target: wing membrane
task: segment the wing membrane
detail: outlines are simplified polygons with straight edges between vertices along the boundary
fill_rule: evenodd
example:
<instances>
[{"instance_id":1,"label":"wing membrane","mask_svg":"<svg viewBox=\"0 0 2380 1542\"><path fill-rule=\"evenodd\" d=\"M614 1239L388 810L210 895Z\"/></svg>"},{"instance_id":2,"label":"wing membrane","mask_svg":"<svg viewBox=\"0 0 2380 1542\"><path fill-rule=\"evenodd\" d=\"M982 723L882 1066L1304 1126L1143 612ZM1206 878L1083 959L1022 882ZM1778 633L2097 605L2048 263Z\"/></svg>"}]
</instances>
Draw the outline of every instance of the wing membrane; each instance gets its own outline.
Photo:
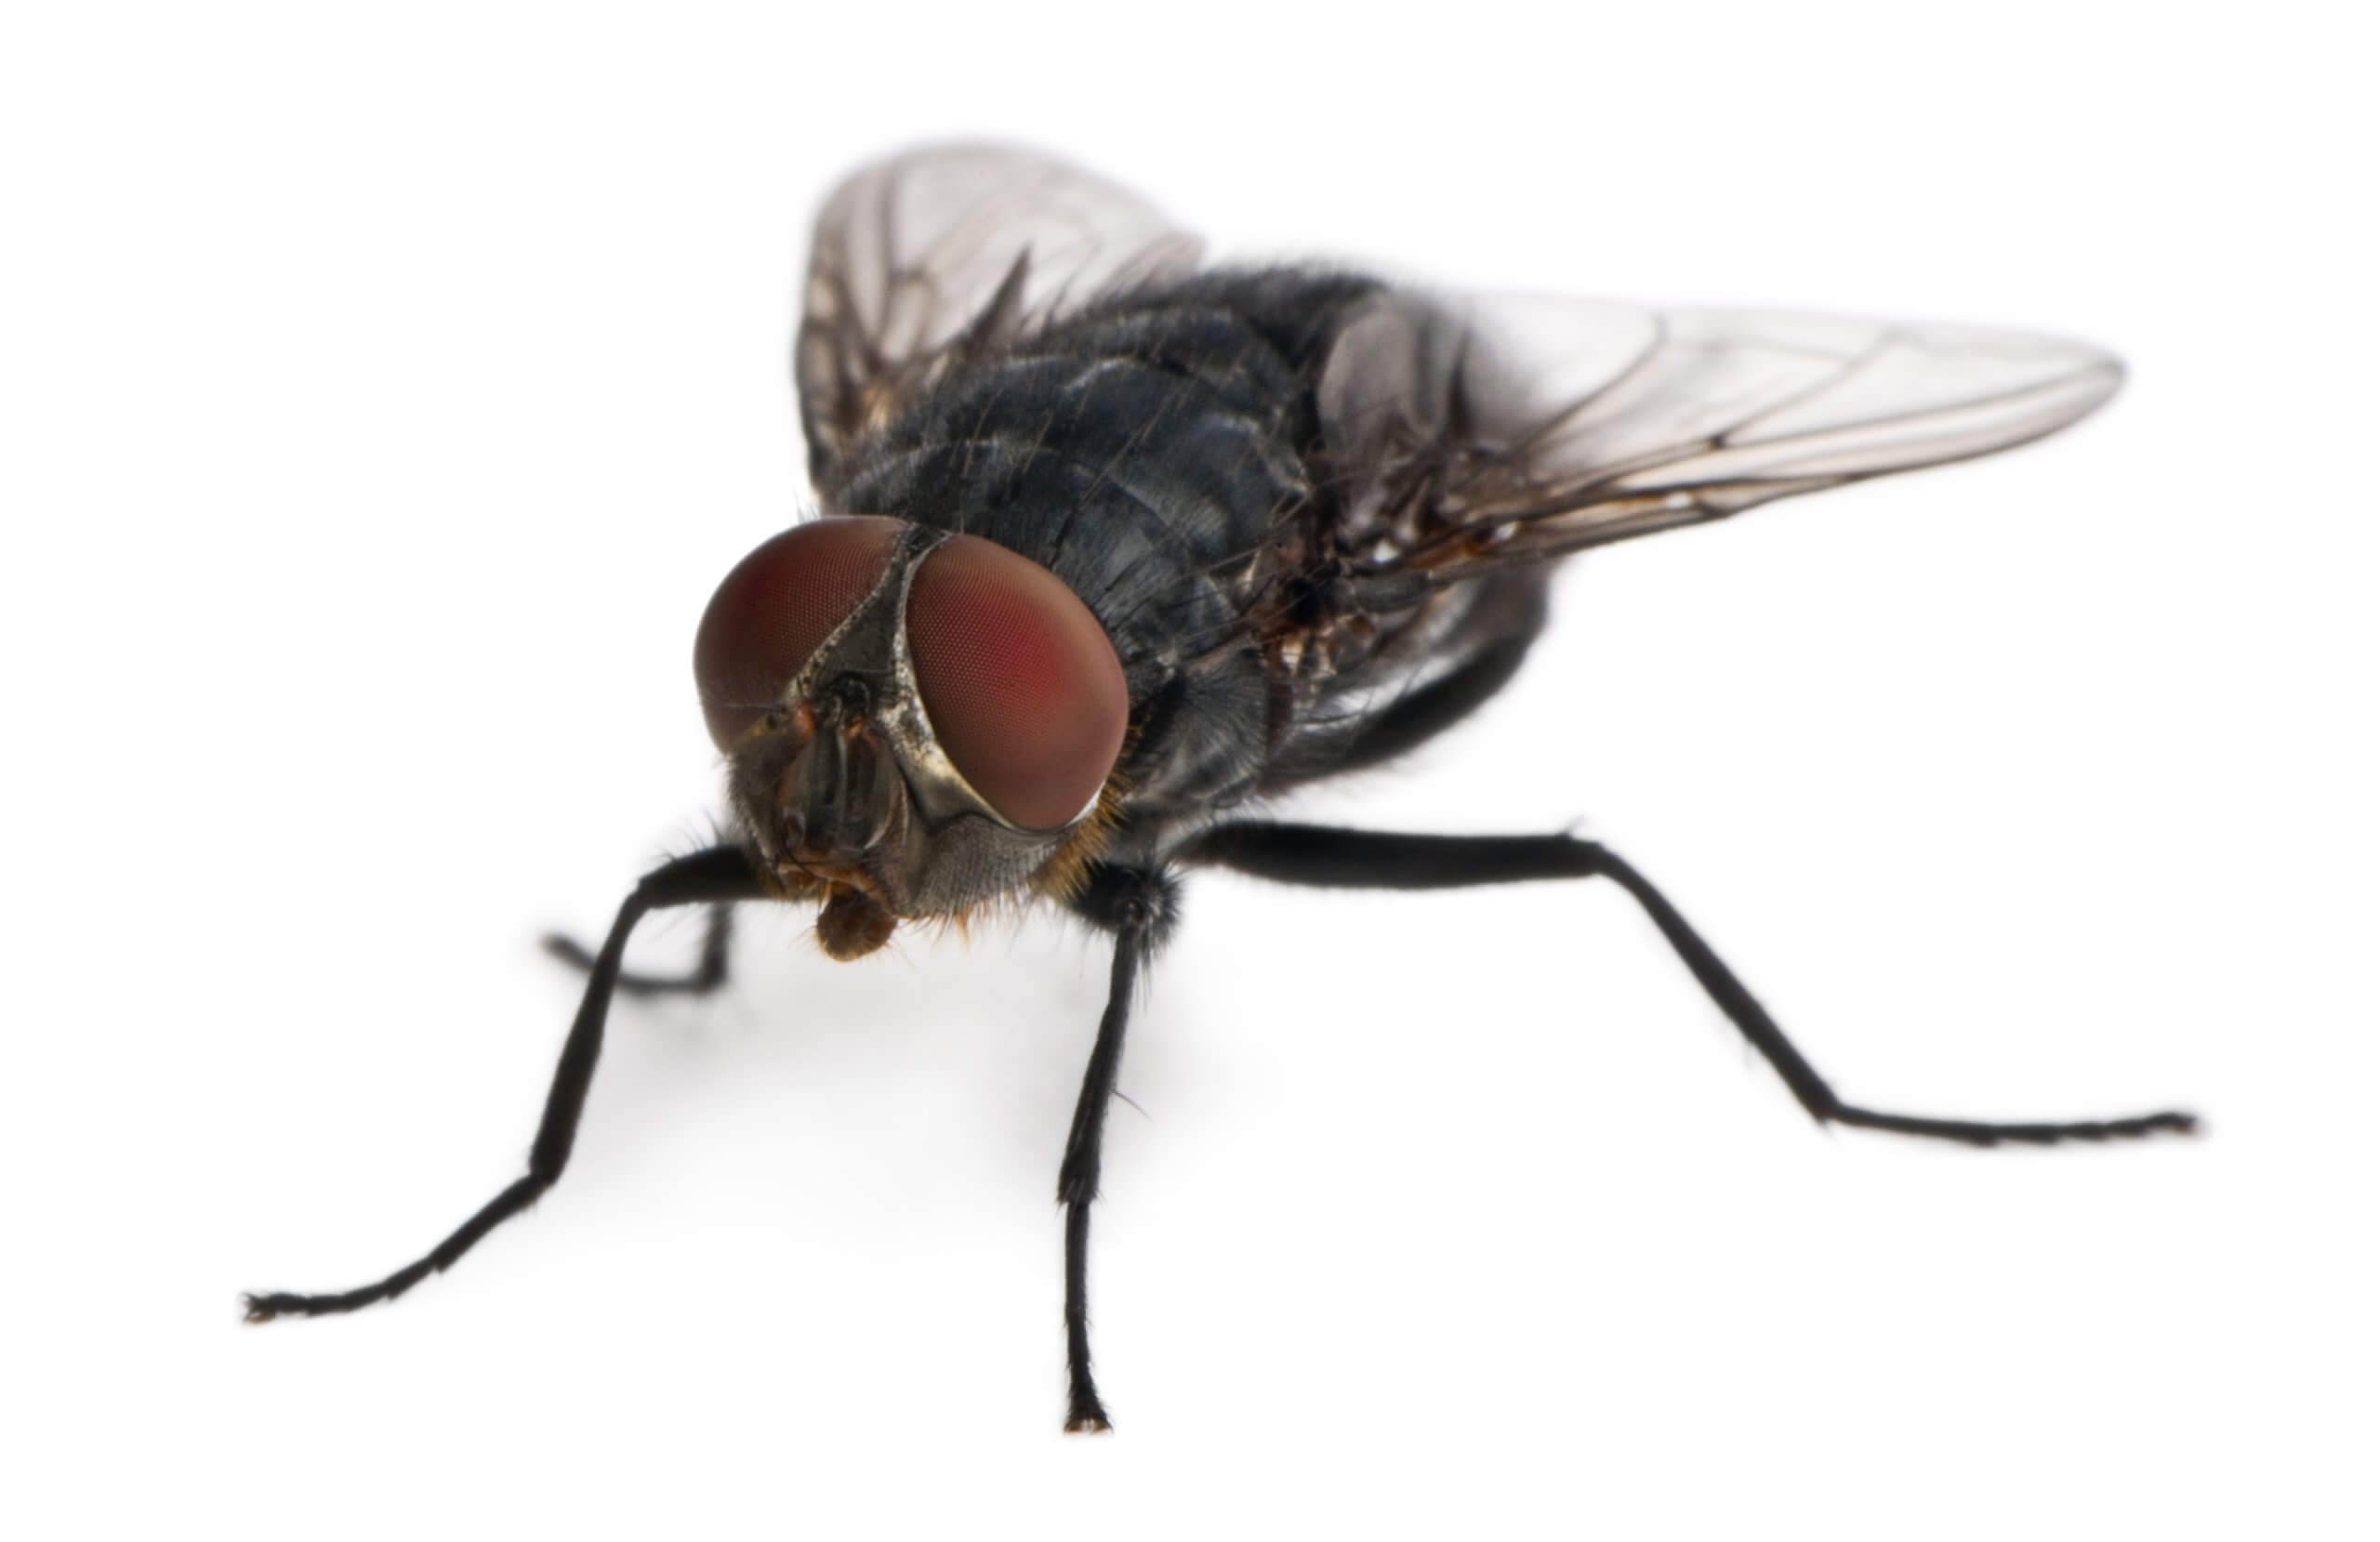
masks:
<instances>
[{"instance_id":1,"label":"wing membrane","mask_svg":"<svg viewBox=\"0 0 2380 1542\"><path fill-rule=\"evenodd\" d=\"M1046 323L1116 288L1193 270L1201 243L1172 226L1140 198L1075 167L1032 152L990 145L957 144L919 149L863 167L831 193L816 222L796 356L796 373L814 476L846 453L855 440L929 386L956 352Z\"/></svg>"},{"instance_id":2,"label":"wing membrane","mask_svg":"<svg viewBox=\"0 0 2380 1542\"><path fill-rule=\"evenodd\" d=\"M1449 305L1408 294L1386 297L1343 332L1323 373L1319 406L1356 543L1373 542L1384 565L1442 568L1544 557L1736 513L1774 498L1993 452L2045 435L2088 414L2121 385L2122 364L2102 350L2071 340L2016 332L1759 311L1654 310L1594 301L1499 297Z\"/></svg>"}]
</instances>

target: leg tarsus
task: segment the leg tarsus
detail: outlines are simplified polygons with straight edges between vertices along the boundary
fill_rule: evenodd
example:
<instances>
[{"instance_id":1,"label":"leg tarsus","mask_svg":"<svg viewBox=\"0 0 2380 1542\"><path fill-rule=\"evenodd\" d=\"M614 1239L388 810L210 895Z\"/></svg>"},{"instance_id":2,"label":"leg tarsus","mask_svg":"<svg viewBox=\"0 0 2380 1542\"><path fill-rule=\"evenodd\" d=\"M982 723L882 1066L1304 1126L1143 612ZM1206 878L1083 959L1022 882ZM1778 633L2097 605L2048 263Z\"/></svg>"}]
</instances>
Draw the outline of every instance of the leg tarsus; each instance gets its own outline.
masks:
<instances>
[{"instance_id":1,"label":"leg tarsus","mask_svg":"<svg viewBox=\"0 0 2380 1542\"><path fill-rule=\"evenodd\" d=\"M2011 1143L2045 1145L2069 1141L2096 1141L2139 1138L2158 1134L2196 1135L2200 1120L2188 1112L2172 1111L2106 1120L2055 1123L1985 1123L1918 1117L1869 1110L1838 1102L1831 1110L1815 1115L1821 1123L1952 1140L1981 1147Z\"/></svg>"},{"instance_id":2,"label":"leg tarsus","mask_svg":"<svg viewBox=\"0 0 2380 1542\"><path fill-rule=\"evenodd\" d=\"M1091 1377L1086 1285L1088 1231L1091 1202L1087 1199L1066 1206L1066 1299L1065 1317L1068 1371L1068 1408L1064 1429L1066 1433L1102 1433L1113 1430Z\"/></svg>"}]
</instances>

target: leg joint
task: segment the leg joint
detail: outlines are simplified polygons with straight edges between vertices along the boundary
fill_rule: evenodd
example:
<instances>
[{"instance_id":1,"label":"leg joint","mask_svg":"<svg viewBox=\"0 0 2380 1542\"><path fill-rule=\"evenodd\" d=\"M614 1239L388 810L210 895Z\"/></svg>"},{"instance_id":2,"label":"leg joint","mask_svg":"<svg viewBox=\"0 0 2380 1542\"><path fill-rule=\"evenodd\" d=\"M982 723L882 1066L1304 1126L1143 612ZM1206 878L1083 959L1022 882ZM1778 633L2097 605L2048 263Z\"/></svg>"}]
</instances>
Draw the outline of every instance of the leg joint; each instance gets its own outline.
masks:
<instances>
[{"instance_id":1,"label":"leg joint","mask_svg":"<svg viewBox=\"0 0 2380 1542\"><path fill-rule=\"evenodd\" d=\"M1093 925L1115 935L1138 937L1145 947L1154 948L1163 942L1178 916L1177 879L1160 869L1098 863L1089 868L1082 890L1070 901L1071 909Z\"/></svg>"}]
</instances>

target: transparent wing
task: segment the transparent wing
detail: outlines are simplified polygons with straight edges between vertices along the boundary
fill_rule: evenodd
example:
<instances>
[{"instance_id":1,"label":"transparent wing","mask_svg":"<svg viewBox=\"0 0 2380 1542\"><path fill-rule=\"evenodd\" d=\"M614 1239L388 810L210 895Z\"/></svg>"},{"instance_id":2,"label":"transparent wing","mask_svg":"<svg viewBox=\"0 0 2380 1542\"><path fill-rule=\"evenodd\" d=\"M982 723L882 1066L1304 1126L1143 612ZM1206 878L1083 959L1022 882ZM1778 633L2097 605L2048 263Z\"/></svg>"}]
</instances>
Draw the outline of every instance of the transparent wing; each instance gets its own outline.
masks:
<instances>
[{"instance_id":1,"label":"transparent wing","mask_svg":"<svg viewBox=\"0 0 2380 1542\"><path fill-rule=\"evenodd\" d=\"M1201 245L1135 196L1076 167L1026 151L978 143L923 147L861 168L831 193L816 222L796 355L796 375L814 478L858 438L931 384L955 353L1043 324L1107 292L1196 268Z\"/></svg>"},{"instance_id":2,"label":"transparent wing","mask_svg":"<svg viewBox=\"0 0 2380 1542\"><path fill-rule=\"evenodd\" d=\"M1738 512L1774 498L1992 452L2043 436L2084 415L2117 389L2123 371L2112 355L2072 340L2006 331L1754 311L1658 311L1593 301L1504 297L1449 303L1400 293L1375 301L1335 342L1318 389L1326 440L1351 521L1350 542L1387 568L1440 570L1545 557Z\"/></svg>"}]
</instances>

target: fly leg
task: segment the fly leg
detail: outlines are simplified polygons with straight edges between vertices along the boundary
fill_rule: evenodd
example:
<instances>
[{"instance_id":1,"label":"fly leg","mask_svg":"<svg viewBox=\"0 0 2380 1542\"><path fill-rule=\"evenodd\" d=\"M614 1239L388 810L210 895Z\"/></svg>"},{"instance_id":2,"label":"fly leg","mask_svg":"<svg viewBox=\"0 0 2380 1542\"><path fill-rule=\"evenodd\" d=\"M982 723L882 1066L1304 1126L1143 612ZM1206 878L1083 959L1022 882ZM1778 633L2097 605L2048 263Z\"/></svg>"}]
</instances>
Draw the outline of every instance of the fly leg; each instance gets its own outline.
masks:
<instances>
[{"instance_id":1,"label":"fly leg","mask_svg":"<svg viewBox=\"0 0 2380 1542\"><path fill-rule=\"evenodd\" d=\"M727 980L729 949L733 929L733 907L729 903L713 903L707 912L704 936L696 964L691 970L680 975L659 975L622 970L614 982L616 993L636 997L680 994L702 996L718 990ZM540 942L546 954L582 973L591 972L598 959L575 939L561 933L548 933Z\"/></svg>"},{"instance_id":2,"label":"fly leg","mask_svg":"<svg viewBox=\"0 0 2380 1542\"><path fill-rule=\"evenodd\" d=\"M622 903L603 945L591 962L587 988L560 1057L525 1173L491 1200L427 1255L377 1283L335 1295L251 1294L245 1297L247 1321L259 1324L284 1315L309 1316L347 1311L402 1295L430 1274L451 1266L495 1228L532 1204L559 1180L567 1163L600 1053L608 1007L619 981L621 959L630 932L647 911L694 903L716 904L762 897L763 890L747 855L736 846L720 846L680 858L647 874Z\"/></svg>"},{"instance_id":3,"label":"fly leg","mask_svg":"<svg viewBox=\"0 0 2380 1542\"><path fill-rule=\"evenodd\" d=\"M1107 1108L1115 1090L1132 993L1141 970L1163 941L1175 914L1172 881L1159 872L1096 864L1083 892L1071 903L1078 914L1116 937L1108 999L1087 1067L1061 1166L1057 1195L1065 1211L1064 1250L1065 1267L1064 1309L1068 1376L1067 1432L1102 1432L1111 1427L1092 1379L1087 1298L1087 1257L1090 1213L1099 1187L1102 1142Z\"/></svg>"},{"instance_id":4,"label":"fly leg","mask_svg":"<svg viewBox=\"0 0 2380 1542\"><path fill-rule=\"evenodd\" d=\"M1817 1121L1987 1146L2006 1142L2043 1144L2195 1131L2195 1115L2174 1110L2115 1119L2058 1123L1984 1123L1884 1113L1844 1102L1794 1047L1756 1000L1662 894L1624 860L1599 844L1568 837L1452 837L1371 832L1306 825L1248 823L1218 825L1176 853L1182 862L1226 867L1282 882L1320 887L1422 890L1558 878L1605 877L1618 884L1644 909L1704 990Z\"/></svg>"}]
</instances>

